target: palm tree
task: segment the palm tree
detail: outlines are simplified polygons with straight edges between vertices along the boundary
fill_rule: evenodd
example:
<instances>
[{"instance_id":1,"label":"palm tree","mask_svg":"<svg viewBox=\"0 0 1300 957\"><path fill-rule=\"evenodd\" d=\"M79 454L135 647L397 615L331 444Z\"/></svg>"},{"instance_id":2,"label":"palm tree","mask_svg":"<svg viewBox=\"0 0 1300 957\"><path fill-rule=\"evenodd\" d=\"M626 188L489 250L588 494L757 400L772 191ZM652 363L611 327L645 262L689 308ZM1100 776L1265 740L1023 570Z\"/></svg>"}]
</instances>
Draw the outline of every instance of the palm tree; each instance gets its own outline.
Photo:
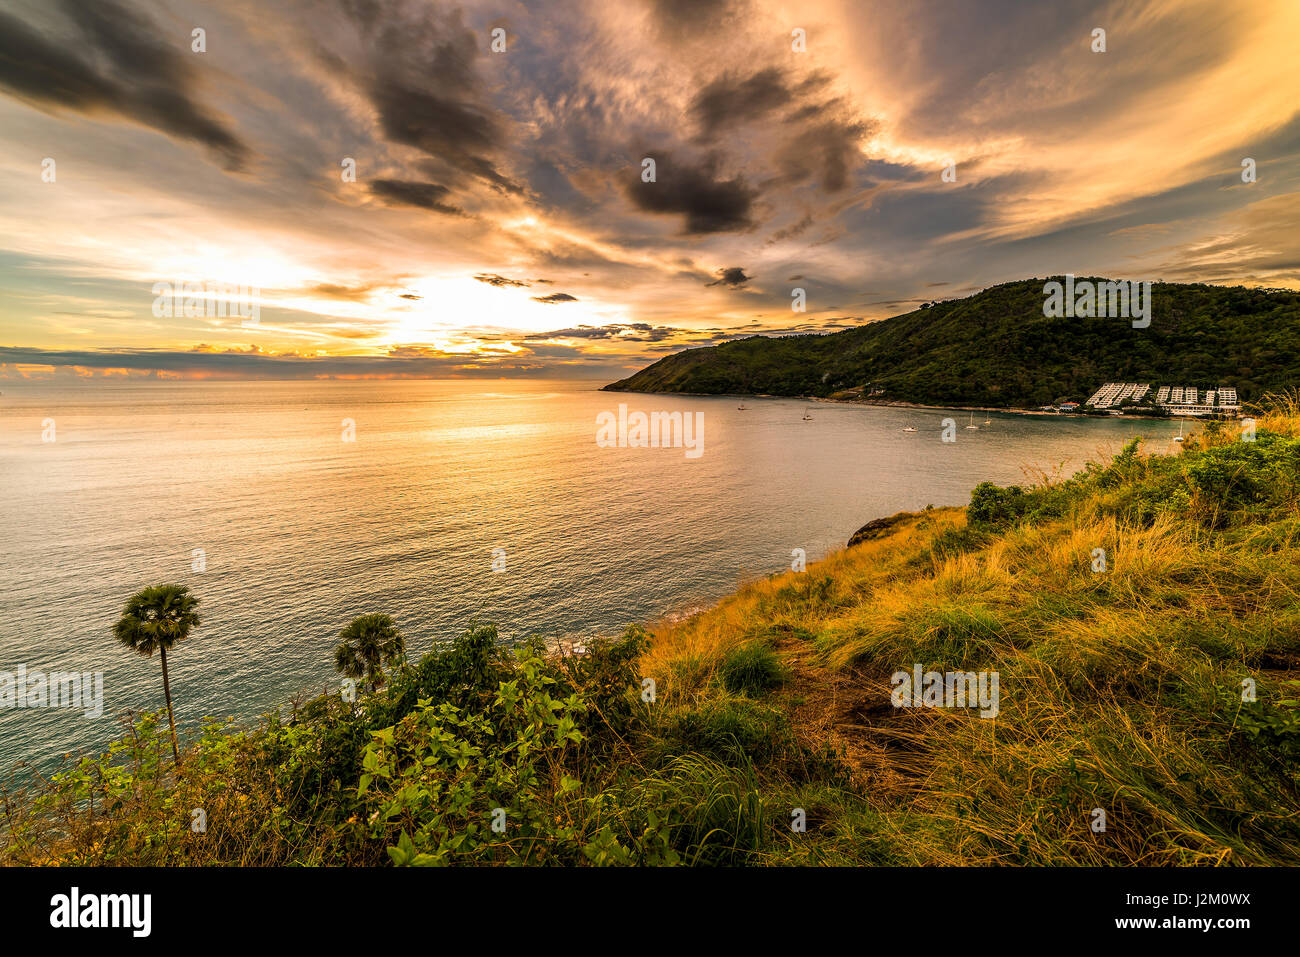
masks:
<instances>
[{"instance_id":1,"label":"palm tree","mask_svg":"<svg viewBox=\"0 0 1300 957\"><path fill-rule=\"evenodd\" d=\"M199 626L201 622L196 610L200 600L190 593L187 586L167 584L145 588L130 599L114 629L115 635L121 644L146 657L151 657L155 650L159 651L175 761L179 762L179 757L166 654L175 643L188 637L191 629Z\"/></svg>"},{"instance_id":2,"label":"palm tree","mask_svg":"<svg viewBox=\"0 0 1300 957\"><path fill-rule=\"evenodd\" d=\"M335 649L335 668L344 675L356 679L366 679L373 690L384 683L383 666L399 663L404 655L404 639L390 615L373 613L357 617L340 632L341 643Z\"/></svg>"}]
</instances>

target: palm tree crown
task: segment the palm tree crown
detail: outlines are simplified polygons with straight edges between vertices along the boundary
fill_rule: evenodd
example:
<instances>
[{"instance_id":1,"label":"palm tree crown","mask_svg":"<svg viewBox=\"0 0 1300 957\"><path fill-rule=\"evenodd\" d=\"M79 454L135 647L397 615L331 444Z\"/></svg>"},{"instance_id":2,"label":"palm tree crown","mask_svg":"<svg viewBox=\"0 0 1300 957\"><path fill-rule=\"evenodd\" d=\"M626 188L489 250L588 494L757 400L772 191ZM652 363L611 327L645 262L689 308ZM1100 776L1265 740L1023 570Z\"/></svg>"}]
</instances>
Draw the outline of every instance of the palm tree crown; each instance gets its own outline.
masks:
<instances>
[{"instance_id":1,"label":"palm tree crown","mask_svg":"<svg viewBox=\"0 0 1300 957\"><path fill-rule=\"evenodd\" d=\"M404 655L404 639L389 615L376 613L359 616L347 625L340 633L341 642L335 650L335 668L347 677L366 680L376 688L384 682L383 666L398 663Z\"/></svg>"},{"instance_id":2,"label":"palm tree crown","mask_svg":"<svg viewBox=\"0 0 1300 957\"><path fill-rule=\"evenodd\" d=\"M146 657L151 657L156 650L169 650L175 642L187 638L192 628L200 626L200 618L196 610L200 599L189 593L188 587L183 585L158 585L143 589L130 599L115 627L115 635L121 644Z\"/></svg>"}]
</instances>

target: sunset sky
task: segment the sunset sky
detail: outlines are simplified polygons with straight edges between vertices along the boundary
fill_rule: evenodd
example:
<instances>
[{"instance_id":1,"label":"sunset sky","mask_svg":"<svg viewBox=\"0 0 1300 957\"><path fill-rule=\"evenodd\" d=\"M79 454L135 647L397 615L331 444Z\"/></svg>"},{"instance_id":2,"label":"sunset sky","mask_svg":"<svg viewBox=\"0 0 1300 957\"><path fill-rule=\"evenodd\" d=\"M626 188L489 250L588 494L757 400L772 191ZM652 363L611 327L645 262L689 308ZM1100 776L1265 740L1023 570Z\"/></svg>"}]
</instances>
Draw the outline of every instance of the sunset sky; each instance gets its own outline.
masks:
<instances>
[{"instance_id":1,"label":"sunset sky","mask_svg":"<svg viewBox=\"0 0 1300 957\"><path fill-rule=\"evenodd\" d=\"M1123 2L640 0L440 3L434 0L6 1L0 25L0 379L69 375L621 377L669 352L760 332L832 331L1015 279L1071 273L1300 288L1300 6L1293 0ZM155 317L153 286L162 281L257 286L260 323L248 328L236 317ZM1242 159L1256 160L1258 182L1242 183ZM806 289L807 312L791 310L793 288ZM1094 28L1106 30L1106 53L1092 52ZM644 158L656 160L656 182L641 181ZM205 30L206 52L192 51L194 28ZM495 28L505 30L506 52L492 52ZM346 158L355 159L355 183L343 179Z\"/></svg>"}]
</instances>

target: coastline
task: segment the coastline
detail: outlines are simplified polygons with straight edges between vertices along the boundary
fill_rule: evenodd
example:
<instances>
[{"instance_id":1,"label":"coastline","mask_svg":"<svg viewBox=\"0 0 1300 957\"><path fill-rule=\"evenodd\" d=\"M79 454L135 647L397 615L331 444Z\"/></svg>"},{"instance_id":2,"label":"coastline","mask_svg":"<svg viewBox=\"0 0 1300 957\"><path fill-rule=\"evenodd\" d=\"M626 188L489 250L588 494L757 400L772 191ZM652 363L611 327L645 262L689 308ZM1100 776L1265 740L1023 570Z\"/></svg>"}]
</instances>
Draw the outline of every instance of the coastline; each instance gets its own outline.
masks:
<instances>
[{"instance_id":1,"label":"coastline","mask_svg":"<svg viewBox=\"0 0 1300 957\"><path fill-rule=\"evenodd\" d=\"M1038 409L1031 409L974 405L970 406L941 406L895 400L863 399L846 399L807 397L813 400L836 404L881 406L941 411L959 411L996 412L1015 415L1057 417L1066 417L1080 419L1101 419L1112 418L1141 419L1157 421L1171 421L1176 418L1202 418L1194 416L1183 417L1150 415L1126 412L1119 416L1113 416L1109 413L1101 414L1049 411Z\"/></svg>"},{"instance_id":2,"label":"coastline","mask_svg":"<svg viewBox=\"0 0 1300 957\"><path fill-rule=\"evenodd\" d=\"M599 390L619 393L663 396L668 395L715 398L758 399L785 399L844 405L891 407L938 411L995 412L1016 415L1054 417L1066 417L1078 419L1102 419L1113 418L1109 413L1105 415L1073 412L1059 412L1031 409L977 405L959 406L944 406L898 400L848 398L836 398L832 396L788 395L778 395L758 393L713 393L649 391L625 389L614 389L604 386ZM1117 418L1169 421L1185 418L1199 421L1208 418L1201 416L1168 416L1146 415L1127 412Z\"/></svg>"}]
</instances>

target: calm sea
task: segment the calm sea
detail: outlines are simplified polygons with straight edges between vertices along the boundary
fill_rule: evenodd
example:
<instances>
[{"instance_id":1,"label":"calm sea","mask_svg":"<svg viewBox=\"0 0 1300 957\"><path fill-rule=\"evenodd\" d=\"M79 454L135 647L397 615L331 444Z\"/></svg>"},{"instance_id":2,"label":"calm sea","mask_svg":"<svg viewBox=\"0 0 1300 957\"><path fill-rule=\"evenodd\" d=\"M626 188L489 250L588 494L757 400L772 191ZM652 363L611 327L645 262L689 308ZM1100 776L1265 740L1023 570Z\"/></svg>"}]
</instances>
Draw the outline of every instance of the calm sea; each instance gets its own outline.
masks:
<instances>
[{"instance_id":1,"label":"calm sea","mask_svg":"<svg viewBox=\"0 0 1300 957\"><path fill-rule=\"evenodd\" d=\"M203 625L168 658L179 723L191 730L205 714L250 719L308 689L337 688L330 657L338 631L355 615L377 611L395 616L415 654L448 639L474 619L496 623L507 641L531 634L570 639L621 632L625 625L688 612L725 595L745 580L790 568L792 549L803 548L811 561L840 546L865 521L903 509L963 504L978 481L1018 482L1030 468L1067 471L1141 433L1165 447L1178 426L1160 422L976 414L974 432L965 413L753 399L678 397L601 393L593 382L478 382L450 381L4 384L0 402L0 670L103 672L105 715L95 720L69 709L0 710L0 767L25 759L46 768L64 752L101 745L116 735L121 710L159 707L163 701L159 665L116 646L110 629L126 598L147 583L186 582L202 599ZM597 416L624 401L632 410L703 412L703 455L690 459L682 449L600 448L595 441ZM941 420L951 413L958 421L957 442L940 442ZM493 572L493 550L504 550L505 572Z\"/></svg>"}]
</instances>

